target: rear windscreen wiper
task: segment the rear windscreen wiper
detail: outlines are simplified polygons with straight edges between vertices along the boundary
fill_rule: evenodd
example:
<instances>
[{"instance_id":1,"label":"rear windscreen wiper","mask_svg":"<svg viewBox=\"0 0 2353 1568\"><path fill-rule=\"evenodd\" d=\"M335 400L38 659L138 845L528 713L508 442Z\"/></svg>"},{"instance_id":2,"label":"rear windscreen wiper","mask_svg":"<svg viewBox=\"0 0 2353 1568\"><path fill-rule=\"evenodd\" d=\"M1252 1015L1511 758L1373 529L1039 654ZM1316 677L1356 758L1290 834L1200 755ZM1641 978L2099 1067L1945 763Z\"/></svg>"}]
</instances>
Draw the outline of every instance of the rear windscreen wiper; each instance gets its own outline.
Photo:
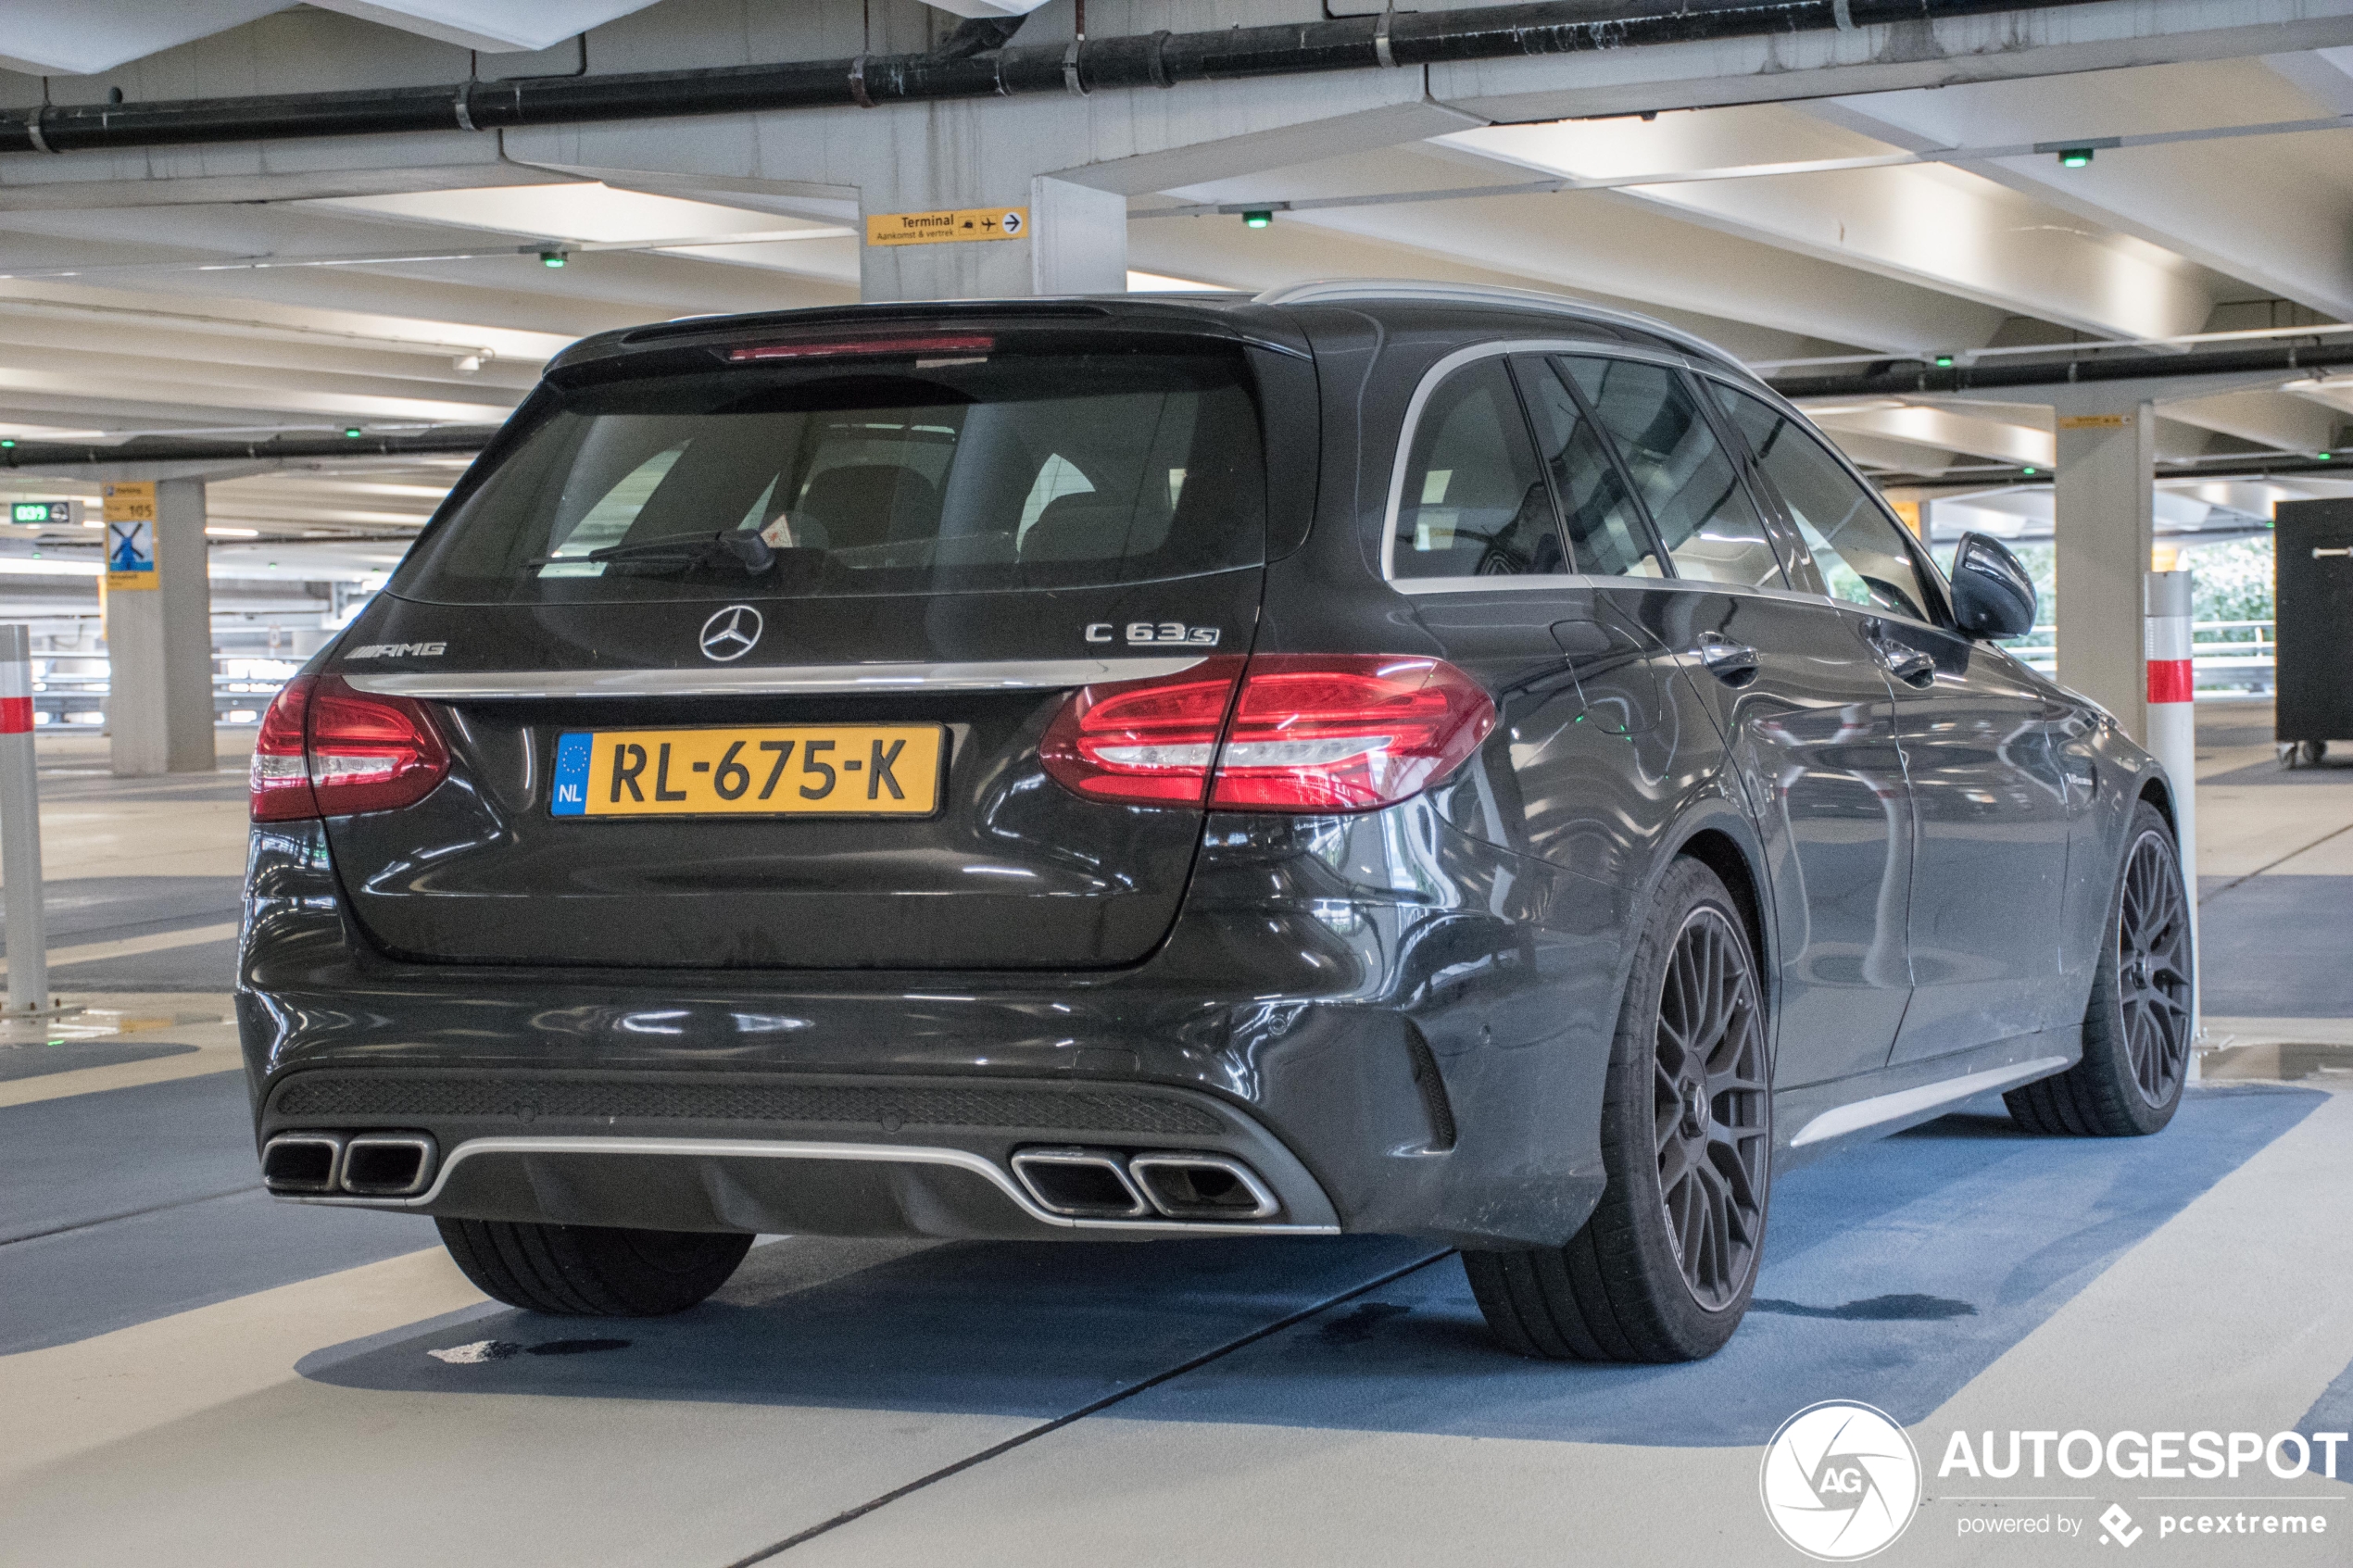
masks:
<instances>
[{"instance_id":1,"label":"rear windscreen wiper","mask_svg":"<svg viewBox=\"0 0 2353 1568\"><path fill-rule=\"evenodd\" d=\"M733 566L749 576L763 573L773 566L776 553L754 532L722 532L707 537L687 536L620 545L592 550L584 557L543 557L529 563L541 567L561 561L584 561L622 565L636 571L683 571Z\"/></svg>"}]
</instances>

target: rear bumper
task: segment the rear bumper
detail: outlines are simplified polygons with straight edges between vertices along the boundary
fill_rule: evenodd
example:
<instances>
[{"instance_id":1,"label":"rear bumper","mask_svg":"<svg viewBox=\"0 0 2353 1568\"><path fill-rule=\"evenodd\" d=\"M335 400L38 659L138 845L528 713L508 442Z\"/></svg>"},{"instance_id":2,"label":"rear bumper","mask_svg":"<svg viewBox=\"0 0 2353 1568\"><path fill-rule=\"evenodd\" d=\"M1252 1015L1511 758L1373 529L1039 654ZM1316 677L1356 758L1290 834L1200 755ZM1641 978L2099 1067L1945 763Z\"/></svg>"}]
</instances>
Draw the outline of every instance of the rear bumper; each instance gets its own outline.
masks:
<instances>
[{"instance_id":1,"label":"rear bumper","mask_svg":"<svg viewBox=\"0 0 2353 1568\"><path fill-rule=\"evenodd\" d=\"M1133 968L1067 974L507 969L395 962L373 951L348 920L322 834L300 823L256 831L237 1006L259 1135L410 1131L431 1136L440 1163L434 1185L412 1198L326 1198L440 1214L668 1228L991 1236L1196 1234L1203 1221L1065 1223L1026 1198L1010 1155L1044 1144L1133 1154L1184 1149L1238 1159L1272 1189L1278 1211L1234 1229L1404 1233L1469 1246L1557 1244L1575 1233L1600 1195L1599 1107L1622 966L1623 894L1456 833L1426 799L1354 819L1214 818L1181 917L1161 949Z\"/></svg>"},{"instance_id":2,"label":"rear bumper","mask_svg":"<svg viewBox=\"0 0 2353 1568\"><path fill-rule=\"evenodd\" d=\"M330 1178L328 1193L272 1189L299 1200L468 1218L702 1231L1037 1239L1076 1235L1334 1234L1340 1218L1312 1173L1257 1122L1212 1096L1150 1086L1090 1086L1063 1082L761 1074L322 1071L285 1073L273 1087L260 1117L261 1139L419 1133L426 1154L413 1196L356 1196ZM1239 1162L1272 1193L1275 1211L1252 1220L1154 1212L1131 1217L1070 1211L1021 1178L1013 1156L1047 1148L1088 1149L1119 1164L1150 1154L1208 1154Z\"/></svg>"}]
</instances>

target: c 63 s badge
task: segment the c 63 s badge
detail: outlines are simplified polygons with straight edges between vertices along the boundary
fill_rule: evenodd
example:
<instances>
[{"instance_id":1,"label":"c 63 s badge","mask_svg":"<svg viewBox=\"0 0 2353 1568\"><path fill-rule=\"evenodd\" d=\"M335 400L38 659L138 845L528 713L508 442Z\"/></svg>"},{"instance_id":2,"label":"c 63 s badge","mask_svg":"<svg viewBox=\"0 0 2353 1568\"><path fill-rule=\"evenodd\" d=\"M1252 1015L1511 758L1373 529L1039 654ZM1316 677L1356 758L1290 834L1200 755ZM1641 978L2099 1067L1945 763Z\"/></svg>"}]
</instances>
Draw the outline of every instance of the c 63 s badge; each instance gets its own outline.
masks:
<instances>
[{"instance_id":1,"label":"c 63 s badge","mask_svg":"<svg viewBox=\"0 0 2353 1568\"><path fill-rule=\"evenodd\" d=\"M1189 626L1180 622L1129 622L1123 627L1112 622L1093 622L1087 625L1084 632L1086 641L1098 644L1123 640L1116 634L1124 630L1124 642L1132 645L1157 645L1217 646L1222 630L1214 626Z\"/></svg>"}]
</instances>

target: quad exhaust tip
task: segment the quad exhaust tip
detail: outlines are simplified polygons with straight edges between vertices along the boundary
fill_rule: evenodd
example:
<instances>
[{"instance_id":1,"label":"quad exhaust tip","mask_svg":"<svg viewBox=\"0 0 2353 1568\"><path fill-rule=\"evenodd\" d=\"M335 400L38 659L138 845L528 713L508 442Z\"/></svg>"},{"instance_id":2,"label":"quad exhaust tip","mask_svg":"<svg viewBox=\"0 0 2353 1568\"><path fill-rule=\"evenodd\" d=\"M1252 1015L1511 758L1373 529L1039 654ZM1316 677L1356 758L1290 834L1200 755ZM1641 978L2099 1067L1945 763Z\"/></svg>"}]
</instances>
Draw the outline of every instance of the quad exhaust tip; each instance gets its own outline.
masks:
<instances>
[{"instance_id":1,"label":"quad exhaust tip","mask_svg":"<svg viewBox=\"0 0 2353 1568\"><path fill-rule=\"evenodd\" d=\"M1161 1213L1171 1218L1254 1221L1271 1218L1280 1209L1276 1198L1256 1174L1238 1160L1214 1154L1152 1153L1135 1156L1127 1166L1134 1180Z\"/></svg>"},{"instance_id":2,"label":"quad exhaust tip","mask_svg":"<svg viewBox=\"0 0 2353 1568\"><path fill-rule=\"evenodd\" d=\"M1010 1162L1026 1188L1040 1206L1065 1218L1133 1219L1148 1216L1154 1210L1127 1173L1122 1158L1115 1153L1081 1148L1038 1148L1016 1152Z\"/></svg>"},{"instance_id":3,"label":"quad exhaust tip","mask_svg":"<svg viewBox=\"0 0 2353 1568\"><path fill-rule=\"evenodd\" d=\"M1259 1221L1276 1216L1281 1207L1270 1189L1249 1167L1228 1157L1206 1153L1155 1151L1128 1156L1110 1149L1073 1148L1026 1148L1012 1156L1013 1169L1033 1198L1051 1212L1068 1218L1133 1220L1157 1216L1181 1221Z\"/></svg>"},{"instance_id":4,"label":"quad exhaust tip","mask_svg":"<svg viewBox=\"0 0 2353 1568\"><path fill-rule=\"evenodd\" d=\"M261 1165L265 1185L273 1195L304 1196L409 1197L424 1191L436 1167L437 1148L429 1135L403 1133L345 1135L334 1133L303 1132L276 1135L263 1147Z\"/></svg>"}]
</instances>

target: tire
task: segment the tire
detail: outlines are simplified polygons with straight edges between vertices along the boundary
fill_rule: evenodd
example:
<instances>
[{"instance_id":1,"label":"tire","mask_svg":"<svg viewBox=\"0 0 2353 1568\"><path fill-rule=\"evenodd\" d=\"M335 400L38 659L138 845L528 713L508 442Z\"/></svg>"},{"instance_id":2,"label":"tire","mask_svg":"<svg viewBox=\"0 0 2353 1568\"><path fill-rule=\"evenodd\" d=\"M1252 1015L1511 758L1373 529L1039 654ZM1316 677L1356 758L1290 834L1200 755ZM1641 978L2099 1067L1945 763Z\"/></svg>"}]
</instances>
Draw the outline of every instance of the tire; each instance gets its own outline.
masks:
<instances>
[{"instance_id":1,"label":"tire","mask_svg":"<svg viewBox=\"0 0 2353 1568\"><path fill-rule=\"evenodd\" d=\"M2179 1106L2189 1060L2191 944L2186 894L2173 835L2160 813L2145 799L2134 808L2082 1031L2082 1057L2070 1071L2006 1092L2004 1098L2014 1119L2030 1132L2082 1136L2147 1135L2169 1123Z\"/></svg>"},{"instance_id":2,"label":"tire","mask_svg":"<svg viewBox=\"0 0 2353 1568\"><path fill-rule=\"evenodd\" d=\"M1507 1348L1530 1357L1600 1361L1667 1362L1704 1359L1727 1342L1746 1311L1761 1250L1770 1180L1771 1130L1769 1042L1754 942L1741 910L1715 873L1687 858L1667 873L1640 935L1608 1065L1601 1138L1606 1181L1604 1196L1581 1230L1562 1248L1464 1253L1469 1283L1492 1331Z\"/></svg>"},{"instance_id":3,"label":"tire","mask_svg":"<svg viewBox=\"0 0 2353 1568\"><path fill-rule=\"evenodd\" d=\"M752 1237L743 1234L685 1233L450 1219L435 1220L445 1247L467 1278L486 1295L513 1307L557 1316L641 1317L673 1314L698 1303L725 1283L748 1252Z\"/></svg>"}]
</instances>

